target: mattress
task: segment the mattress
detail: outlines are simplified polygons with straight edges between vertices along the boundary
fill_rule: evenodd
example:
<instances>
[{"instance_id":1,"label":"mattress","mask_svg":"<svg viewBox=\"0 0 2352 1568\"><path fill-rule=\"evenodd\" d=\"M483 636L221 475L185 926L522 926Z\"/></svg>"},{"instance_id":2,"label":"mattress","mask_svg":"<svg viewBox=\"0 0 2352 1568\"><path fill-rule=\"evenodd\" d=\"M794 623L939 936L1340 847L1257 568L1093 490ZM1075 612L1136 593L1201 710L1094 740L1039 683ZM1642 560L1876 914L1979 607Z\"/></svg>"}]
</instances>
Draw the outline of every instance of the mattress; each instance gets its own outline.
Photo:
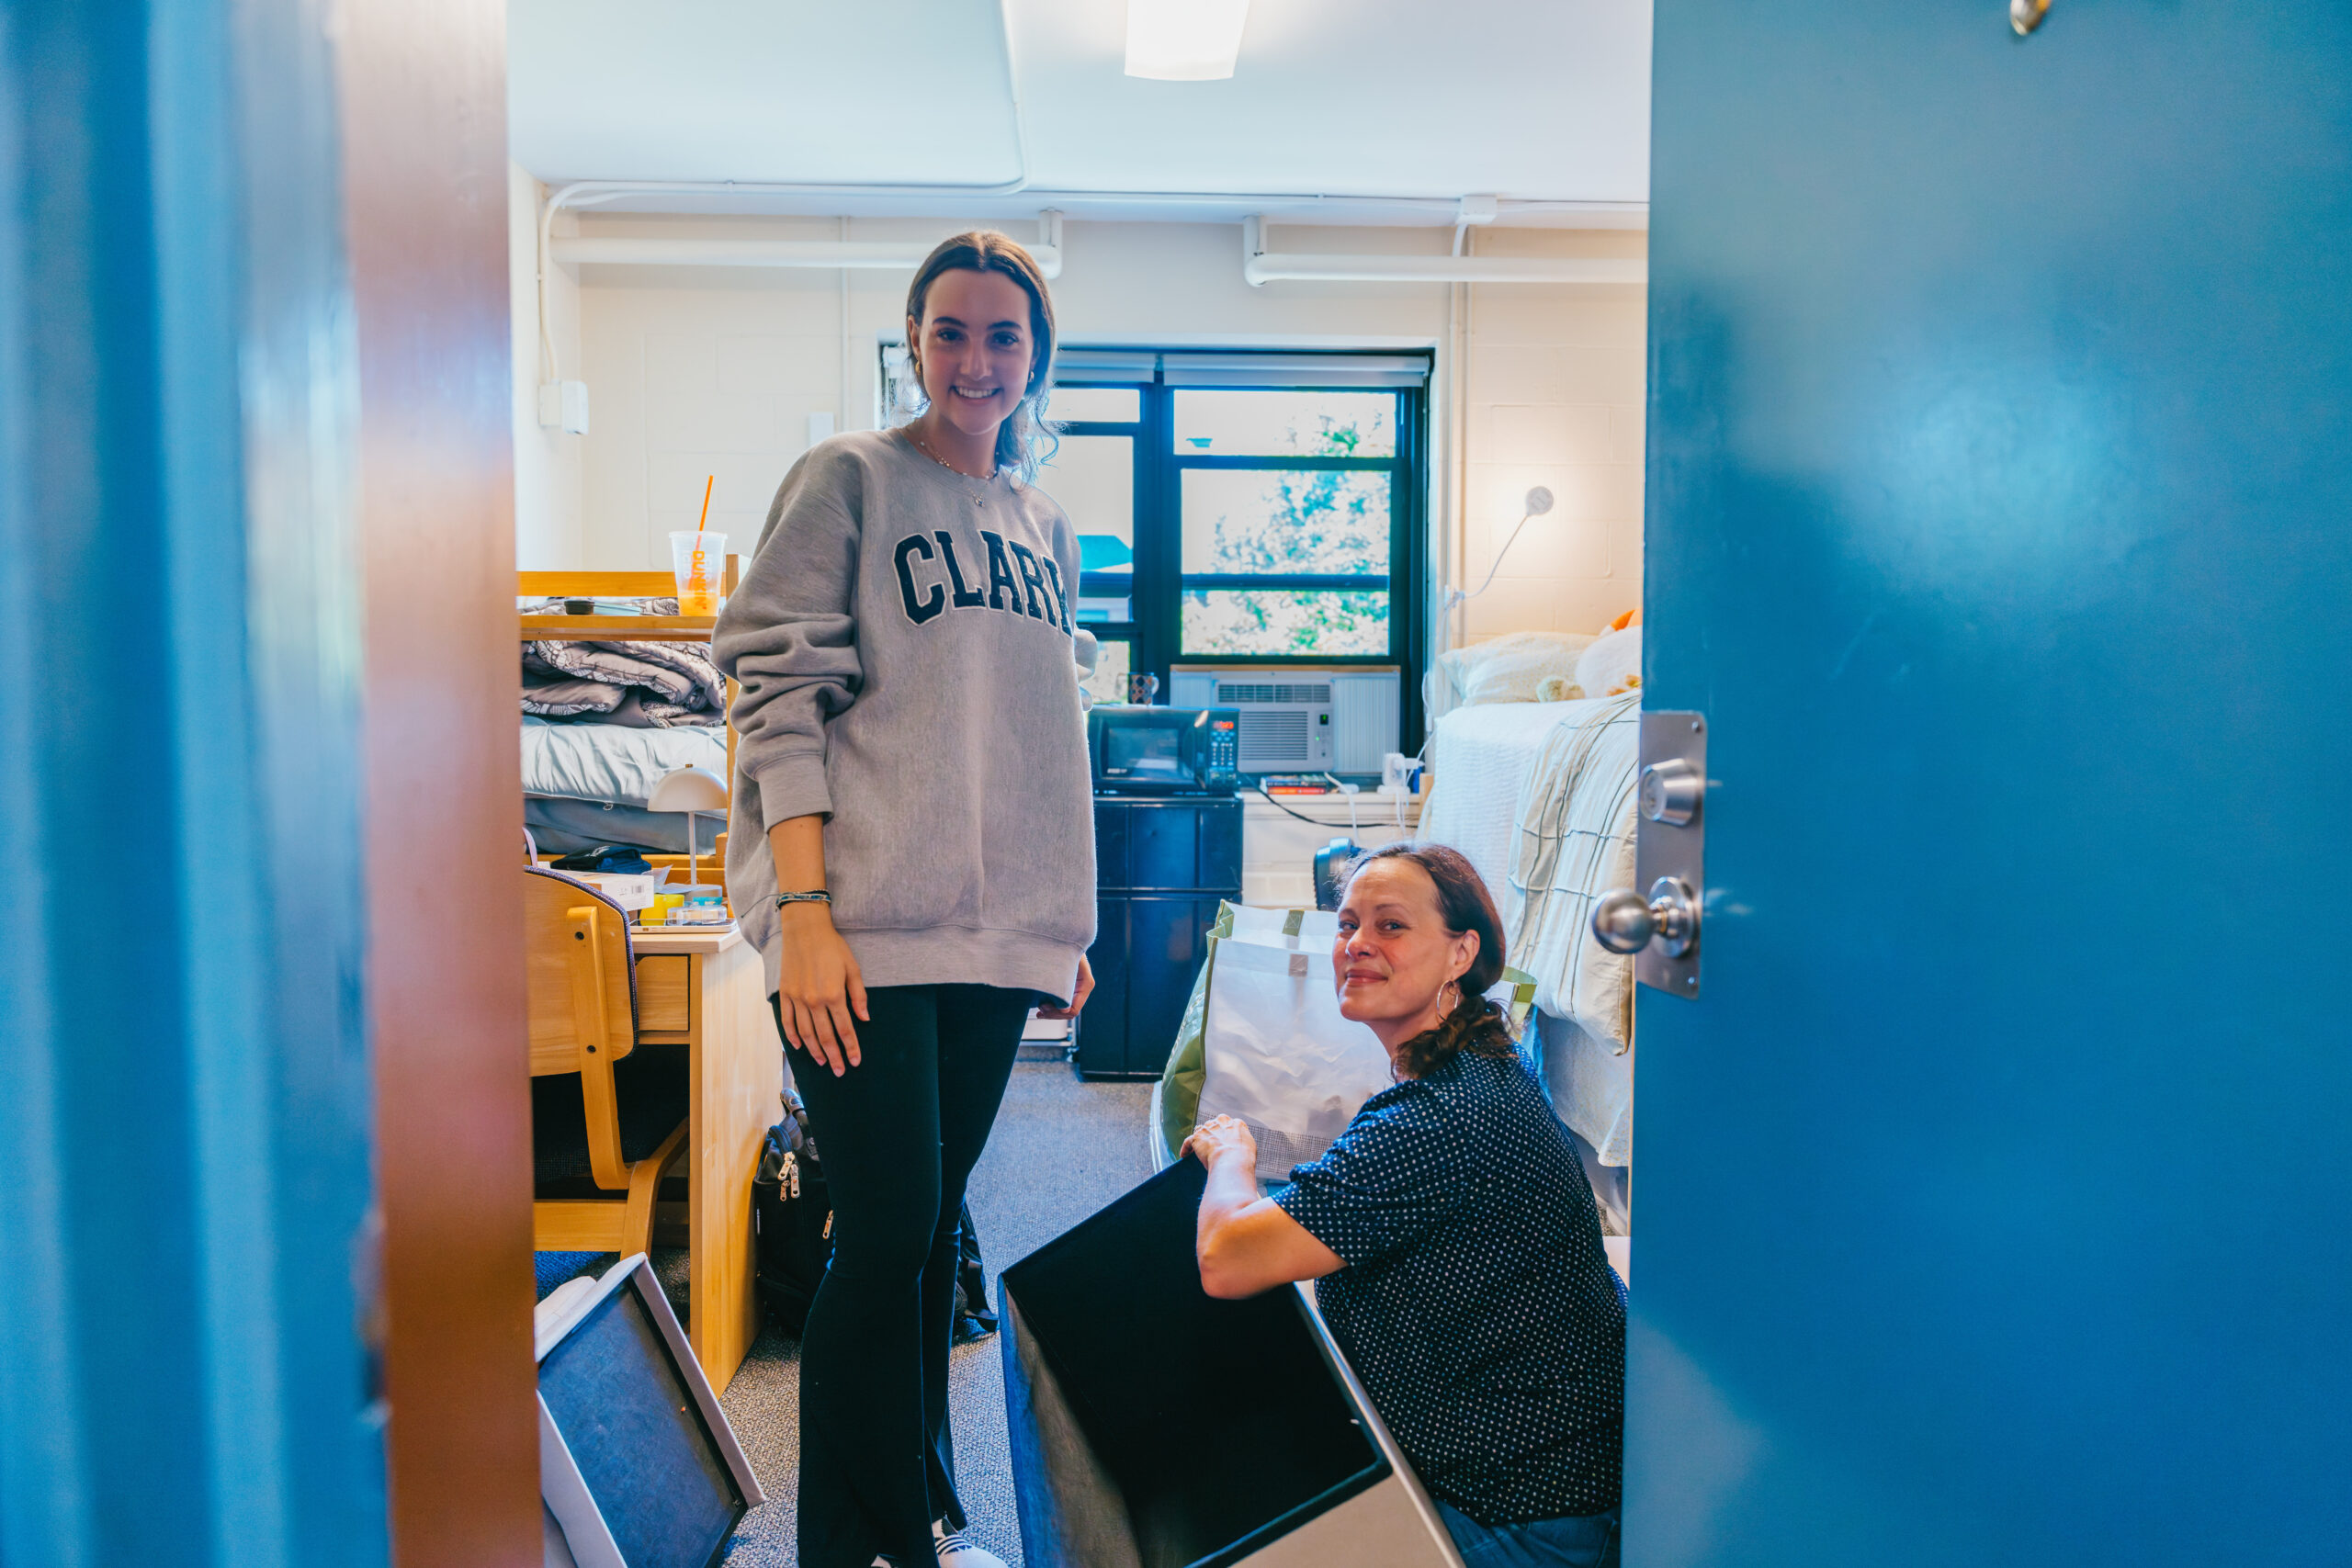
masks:
<instances>
[{"instance_id":1,"label":"mattress","mask_svg":"<svg viewBox=\"0 0 2352 1568\"><path fill-rule=\"evenodd\" d=\"M717 727L640 728L591 723L554 723L526 716L521 732L523 789L526 795L644 807L658 779L683 767L702 767L724 781L727 773L725 730Z\"/></svg>"},{"instance_id":2,"label":"mattress","mask_svg":"<svg viewBox=\"0 0 2352 1568\"><path fill-rule=\"evenodd\" d=\"M1443 843L1461 852L1482 875L1498 911L1507 907L1520 790L1546 737L1561 721L1581 717L1602 705L1602 698L1558 703L1498 703L1457 708L1439 718L1430 746L1434 787L1419 820L1417 841Z\"/></svg>"},{"instance_id":3,"label":"mattress","mask_svg":"<svg viewBox=\"0 0 2352 1568\"><path fill-rule=\"evenodd\" d=\"M555 723L526 716L521 723L521 764L526 823L543 852L568 852L612 842L662 852L684 852L686 847L686 816L644 809L656 782L682 767L702 767L723 780L727 777L725 729L716 727L641 728L580 722ZM714 814L703 814L699 840L706 851L722 826Z\"/></svg>"},{"instance_id":4,"label":"mattress","mask_svg":"<svg viewBox=\"0 0 2352 1568\"><path fill-rule=\"evenodd\" d=\"M1631 1048L1593 1036L1572 1021L1539 1012L1529 1041L1536 1071L1559 1118L1593 1151L1594 1161L1602 1168L1630 1168L1634 1058ZM1620 1214L1617 1222L1623 1229L1625 1217Z\"/></svg>"}]
</instances>

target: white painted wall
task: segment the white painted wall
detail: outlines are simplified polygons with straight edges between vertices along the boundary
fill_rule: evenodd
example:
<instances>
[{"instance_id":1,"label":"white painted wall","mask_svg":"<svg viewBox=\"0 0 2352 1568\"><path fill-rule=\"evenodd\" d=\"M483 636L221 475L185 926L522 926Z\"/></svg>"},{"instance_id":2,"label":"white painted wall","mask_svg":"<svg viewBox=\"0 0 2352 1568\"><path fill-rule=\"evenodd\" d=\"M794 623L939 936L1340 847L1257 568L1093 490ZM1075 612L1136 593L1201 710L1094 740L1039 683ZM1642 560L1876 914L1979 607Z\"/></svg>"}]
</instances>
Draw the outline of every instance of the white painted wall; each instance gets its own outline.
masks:
<instances>
[{"instance_id":1,"label":"white painted wall","mask_svg":"<svg viewBox=\"0 0 2352 1568\"><path fill-rule=\"evenodd\" d=\"M1532 483L1554 489L1556 510L1529 525L1491 589L1463 614L1471 639L1522 629L1594 630L1639 601L1645 310L1641 289L1492 285L1455 291L1438 284L1272 284L1254 290L1241 279L1238 228L1230 224L1071 223L1065 225L1065 267L1053 290L1064 342L1096 344L1344 347L1435 346L1431 529L1434 563L1448 580L1483 580ZM693 525L706 475L716 475L711 525L748 548L780 479L807 445L808 415L829 412L844 430L875 424L876 344L902 331L903 272L584 267L573 318L565 267L551 292L560 362L591 385L592 429L585 438L542 435L532 407L518 406L518 548L534 563L596 570L664 569L668 530ZM695 219L584 215L580 232L931 240L965 226L954 220ZM1283 250L1442 252L1450 230L1275 228L1271 244ZM1498 229L1472 236L1482 254L1641 254L1642 233ZM1457 303L1463 350L1457 461L1454 353ZM526 434L547 456L526 489ZM567 481L563 457L578 459L577 480ZM518 344L518 367L538 363Z\"/></svg>"},{"instance_id":2,"label":"white painted wall","mask_svg":"<svg viewBox=\"0 0 2352 1568\"><path fill-rule=\"evenodd\" d=\"M544 429L538 423L537 389L546 375L537 293L537 222L545 190L526 170L509 162L511 317L513 325L514 435L517 560L519 570L577 570L595 567L584 542L581 481L583 438ZM560 355L560 375L579 378L579 289L576 277L559 266L549 271L548 303Z\"/></svg>"},{"instance_id":3,"label":"white painted wall","mask_svg":"<svg viewBox=\"0 0 2352 1568\"><path fill-rule=\"evenodd\" d=\"M1521 513L1526 489L1539 483L1554 491L1555 510L1529 521L1486 592L1464 607L1468 641L1521 630L1595 631L1641 602L1646 318L1645 289L1488 286L1469 289L1464 396L1464 587L1475 589L1487 576ZM1557 251L1569 237L1541 231L1498 230L1480 236L1482 254ZM1645 234L1576 235L1576 254L1643 254Z\"/></svg>"}]
</instances>

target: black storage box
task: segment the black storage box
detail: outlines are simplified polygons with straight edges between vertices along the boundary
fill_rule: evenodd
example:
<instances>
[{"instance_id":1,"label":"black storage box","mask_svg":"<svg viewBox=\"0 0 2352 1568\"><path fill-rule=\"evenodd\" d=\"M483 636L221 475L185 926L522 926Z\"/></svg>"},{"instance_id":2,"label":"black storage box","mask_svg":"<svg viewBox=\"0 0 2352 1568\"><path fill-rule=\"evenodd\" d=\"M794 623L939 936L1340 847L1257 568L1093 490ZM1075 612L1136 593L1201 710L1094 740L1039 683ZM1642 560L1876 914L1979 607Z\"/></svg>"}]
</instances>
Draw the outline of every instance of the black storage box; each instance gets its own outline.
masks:
<instances>
[{"instance_id":1,"label":"black storage box","mask_svg":"<svg viewBox=\"0 0 2352 1568\"><path fill-rule=\"evenodd\" d=\"M1031 1568L1459 1568L1460 1561L1432 1506L1300 1291L1286 1286L1238 1303L1211 1299L1200 1286L1193 1244L1204 1168L1184 1158L1001 1274L1001 1335L1011 1456L1025 1560Z\"/></svg>"}]
</instances>

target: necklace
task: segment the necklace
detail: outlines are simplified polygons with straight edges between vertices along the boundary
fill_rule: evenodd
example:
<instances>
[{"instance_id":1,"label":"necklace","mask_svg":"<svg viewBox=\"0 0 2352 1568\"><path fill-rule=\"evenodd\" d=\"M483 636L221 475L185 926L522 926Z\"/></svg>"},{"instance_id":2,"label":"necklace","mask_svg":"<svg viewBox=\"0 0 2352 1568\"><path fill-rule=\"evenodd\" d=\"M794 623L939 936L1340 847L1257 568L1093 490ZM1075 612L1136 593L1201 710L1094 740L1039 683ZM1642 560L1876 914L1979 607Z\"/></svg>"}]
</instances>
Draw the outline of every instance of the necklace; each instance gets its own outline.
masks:
<instances>
[{"instance_id":1,"label":"necklace","mask_svg":"<svg viewBox=\"0 0 2352 1568\"><path fill-rule=\"evenodd\" d=\"M997 470L993 465L988 474L976 476L968 474L939 456L923 439L915 424L910 423L902 427L909 439L924 456L936 464L962 477L986 481L994 479Z\"/></svg>"}]
</instances>

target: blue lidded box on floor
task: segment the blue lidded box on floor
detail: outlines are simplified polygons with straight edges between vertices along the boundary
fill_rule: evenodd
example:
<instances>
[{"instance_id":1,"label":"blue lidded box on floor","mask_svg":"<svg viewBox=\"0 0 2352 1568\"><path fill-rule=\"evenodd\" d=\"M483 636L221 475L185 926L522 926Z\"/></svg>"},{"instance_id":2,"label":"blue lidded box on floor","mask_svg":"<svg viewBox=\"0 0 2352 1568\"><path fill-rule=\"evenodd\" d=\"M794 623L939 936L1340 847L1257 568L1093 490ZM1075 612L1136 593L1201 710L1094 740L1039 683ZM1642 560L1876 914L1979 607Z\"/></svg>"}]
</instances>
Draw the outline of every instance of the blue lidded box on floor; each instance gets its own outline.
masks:
<instances>
[{"instance_id":1,"label":"blue lidded box on floor","mask_svg":"<svg viewBox=\"0 0 2352 1568\"><path fill-rule=\"evenodd\" d=\"M548 1568L695 1568L718 1562L742 1517L766 1499L644 1253L622 1259L599 1279L569 1280L540 1303L535 1316L545 1562Z\"/></svg>"},{"instance_id":2,"label":"blue lidded box on floor","mask_svg":"<svg viewBox=\"0 0 2352 1568\"><path fill-rule=\"evenodd\" d=\"M1285 1286L1240 1302L1211 1299L1201 1287L1193 1252L1194 1222L1205 1172L1189 1157L1174 1164L1001 1275L1007 1430L1024 1558L1030 1568L1279 1568L1342 1562L1372 1568L1460 1564L1437 1512L1298 1289Z\"/></svg>"}]
</instances>

